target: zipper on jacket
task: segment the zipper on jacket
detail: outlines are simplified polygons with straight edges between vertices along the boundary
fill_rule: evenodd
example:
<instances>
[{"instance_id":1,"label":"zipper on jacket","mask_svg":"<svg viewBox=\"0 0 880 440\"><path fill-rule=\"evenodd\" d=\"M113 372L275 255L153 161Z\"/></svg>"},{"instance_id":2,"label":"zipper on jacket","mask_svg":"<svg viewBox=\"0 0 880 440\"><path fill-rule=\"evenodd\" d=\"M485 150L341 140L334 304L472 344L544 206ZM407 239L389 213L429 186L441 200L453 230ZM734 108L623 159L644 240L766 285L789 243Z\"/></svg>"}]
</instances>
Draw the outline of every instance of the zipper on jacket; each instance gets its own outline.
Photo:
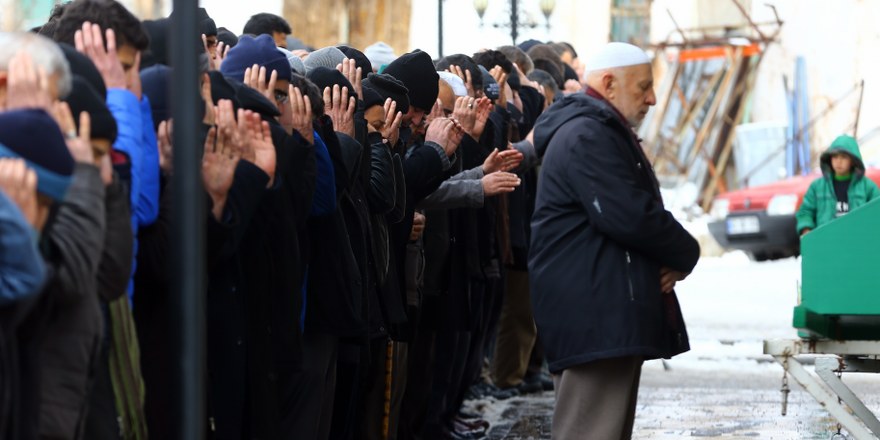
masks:
<instances>
[{"instance_id":1,"label":"zipper on jacket","mask_svg":"<svg viewBox=\"0 0 880 440\"><path fill-rule=\"evenodd\" d=\"M631 257L628 251L625 251L626 259L627 261L626 272L628 284L630 296L631 301L635 301L632 281L631 274Z\"/></svg>"}]
</instances>

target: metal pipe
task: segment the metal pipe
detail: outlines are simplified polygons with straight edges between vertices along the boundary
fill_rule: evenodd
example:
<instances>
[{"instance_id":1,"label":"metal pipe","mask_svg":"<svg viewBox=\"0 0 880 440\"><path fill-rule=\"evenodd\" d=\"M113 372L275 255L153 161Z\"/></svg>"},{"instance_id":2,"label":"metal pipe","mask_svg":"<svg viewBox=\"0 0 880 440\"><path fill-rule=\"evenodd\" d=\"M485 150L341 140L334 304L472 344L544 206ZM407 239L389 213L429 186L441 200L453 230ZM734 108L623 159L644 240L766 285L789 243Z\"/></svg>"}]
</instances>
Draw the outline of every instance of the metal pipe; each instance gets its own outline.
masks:
<instances>
[{"instance_id":1,"label":"metal pipe","mask_svg":"<svg viewBox=\"0 0 880 440\"><path fill-rule=\"evenodd\" d=\"M443 27L444 11L443 4L444 0L438 0L438 59L444 57Z\"/></svg>"},{"instance_id":2,"label":"metal pipe","mask_svg":"<svg viewBox=\"0 0 880 440\"><path fill-rule=\"evenodd\" d=\"M510 0L511 13L511 29L512 45L516 46L517 43L519 19L518 14L518 0Z\"/></svg>"},{"instance_id":3,"label":"metal pipe","mask_svg":"<svg viewBox=\"0 0 880 440\"><path fill-rule=\"evenodd\" d=\"M174 383L178 398L174 402L171 412L177 419L173 423L177 428L174 438L182 440L200 440L205 438L206 415L204 405L205 387L203 382L205 367L205 305L204 226L205 222L204 193L201 181L201 162L198 130L200 125L198 52L197 2L189 0L174 0L174 11L169 44L175 79L172 83L171 107L174 120L173 144L175 148L174 161L171 243L171 304L173 320L176 324L173 341L175 362L173 368Z\"/></svg>"}]
</instances>

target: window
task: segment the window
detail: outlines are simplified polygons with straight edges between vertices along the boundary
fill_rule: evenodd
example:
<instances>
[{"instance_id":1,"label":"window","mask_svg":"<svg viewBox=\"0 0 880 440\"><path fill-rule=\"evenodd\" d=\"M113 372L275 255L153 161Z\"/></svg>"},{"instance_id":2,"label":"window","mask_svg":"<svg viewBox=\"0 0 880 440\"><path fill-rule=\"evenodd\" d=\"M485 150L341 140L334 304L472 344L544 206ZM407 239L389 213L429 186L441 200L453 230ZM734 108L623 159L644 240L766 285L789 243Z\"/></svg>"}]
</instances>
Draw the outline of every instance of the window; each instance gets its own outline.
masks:
<instances>
[{"instance_id":1,"label":"window","mask_svg":"<svg viewBox=\"0 0 880 440\"><path fill-rule=\"evenodd\" d=\"M651 0L612 0L611 15L611 30L610 41L625 42L639 46L644 47L649 43L650 31L650 14Z\"/></svg>"}]
</instances>

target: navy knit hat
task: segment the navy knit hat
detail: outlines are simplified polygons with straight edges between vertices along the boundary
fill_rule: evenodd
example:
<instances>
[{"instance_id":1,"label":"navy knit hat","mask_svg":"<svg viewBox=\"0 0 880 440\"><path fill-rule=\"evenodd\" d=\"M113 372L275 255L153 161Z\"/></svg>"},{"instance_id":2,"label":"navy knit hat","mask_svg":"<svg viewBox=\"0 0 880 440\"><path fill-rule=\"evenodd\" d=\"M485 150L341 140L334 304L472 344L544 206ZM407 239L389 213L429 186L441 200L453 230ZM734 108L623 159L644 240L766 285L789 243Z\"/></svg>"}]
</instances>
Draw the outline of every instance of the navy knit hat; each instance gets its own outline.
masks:
<instances>
[{"instance_id":1,"label":"navy knit hat","mask_svg":"<svg viewBox=\"0 0 880 440\"><path fill-rule=\"evenodd\" d=\"M291 69L286 56L277 50L274 40L270 35L264 34L255 38L247 35L241 37L237 45L230 50L227 57L222 63L220 69L224 76L230 77L239 81L243 80L246 69L251 67L255 64L266 67L267 71L267 80L273 70L277 71L277 79L290 81L291 75Z\"/></svg>"},{"instance_id":2,"label":"navy knit hat","mask_svg":"<svg viewBox=\"0 0 880 440\"><path fill-rule=\"evenodd\" d=\"M68 103L76 125L79 130L79 114L86 111L90 117L90 129L91 137L95 139L103 139L108 140L111 144L115 142L117 135L117 123L107 106L105 102L88 82L83 78L74 74L72 81L73 87L70 95L64 100Z\"/></svg>"},{"instance_id":3,"label":"navy knit hat","mask_svg":"<svg viewBox=\"0 0 880 440\"><path fill-rule=\"evenodd\" d=\"M399 111L405 114L408 112L410 104L408 96L408 90L403 83L391 76L386 74L380 74L370 73L367 78L362 81L362 86L370 88L374 90L384 99L390 98L397 103L396 111Z\"/></svg>"},{"instance_id":4,"label":"navy knit hat","mask_svg":"<svg viewBox=\"0 0 880 440\"><path fill-rule=\"evenodd\" d=\"M436 72L432 58L425 52L416 49L416 51L402 55L386 67L383 72L401 81L408 90L408 94L411 105L425 111L429 111L433 108L439 93L439 76Z\"/></svg>"},{"instance_id":5,"label":"navy knit hat","mask_svg":"<svg viewBox=\"0 0 880 440\"><path fill-rule=\"evenodd\" d=\"M322 94L326 87L332 87L335 85L339 85L348 89L349 97L353 96L357 97L354 87L342 73L335 69L331 69L326 67L321 66L313 69L308 73L307 78L314 83L318 87Z\"/></svg>"},{"instance_id":6,"label":"navy knit hat","mask_svg":"<svg viewBox=\"0 0 880 440\"><path fill-rule=\"evenodd\" d=\"M30 109L11 111L0 113L0 157L23 158L28 166L36 172L38 180L37 191L59 202L63 199L71 182L75 163L69 152L63 135L53 119L43 110Z\"/></svg>"},{"instance_id":7,"label":"navy knit hat","mask_svg":"<svg viewBox=\"0 0 880 440\"><path fill-rule=\"evenodd\" d=\"M157 64L145 69L140 72L140 76L142 84L143 94L148 96L152 115L154 130L157 130L160 123L170 118L169 88L172 69L166 65Z\"/></svg>"}]
</instances>

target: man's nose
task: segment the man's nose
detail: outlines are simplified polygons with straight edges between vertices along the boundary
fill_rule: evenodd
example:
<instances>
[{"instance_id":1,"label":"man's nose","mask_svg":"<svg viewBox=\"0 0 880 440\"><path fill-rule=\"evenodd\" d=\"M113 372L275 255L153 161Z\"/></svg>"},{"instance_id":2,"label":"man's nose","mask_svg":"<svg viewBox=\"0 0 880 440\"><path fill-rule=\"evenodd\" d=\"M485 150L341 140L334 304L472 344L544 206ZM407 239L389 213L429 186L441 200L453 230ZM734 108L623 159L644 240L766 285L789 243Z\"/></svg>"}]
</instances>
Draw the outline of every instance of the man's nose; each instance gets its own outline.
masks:
<instances>
[{"instance_id":1,"label":"man's nose","mask_svg":"<svg viewBox=\"0 0 880 440\"><path fill-rule=\"evenodd\" d=\"M646 102L647 105L652 106L656 104L656 96L654 91L652 87L649 93L645 102Z\"/></svg>"}]
</instances>

